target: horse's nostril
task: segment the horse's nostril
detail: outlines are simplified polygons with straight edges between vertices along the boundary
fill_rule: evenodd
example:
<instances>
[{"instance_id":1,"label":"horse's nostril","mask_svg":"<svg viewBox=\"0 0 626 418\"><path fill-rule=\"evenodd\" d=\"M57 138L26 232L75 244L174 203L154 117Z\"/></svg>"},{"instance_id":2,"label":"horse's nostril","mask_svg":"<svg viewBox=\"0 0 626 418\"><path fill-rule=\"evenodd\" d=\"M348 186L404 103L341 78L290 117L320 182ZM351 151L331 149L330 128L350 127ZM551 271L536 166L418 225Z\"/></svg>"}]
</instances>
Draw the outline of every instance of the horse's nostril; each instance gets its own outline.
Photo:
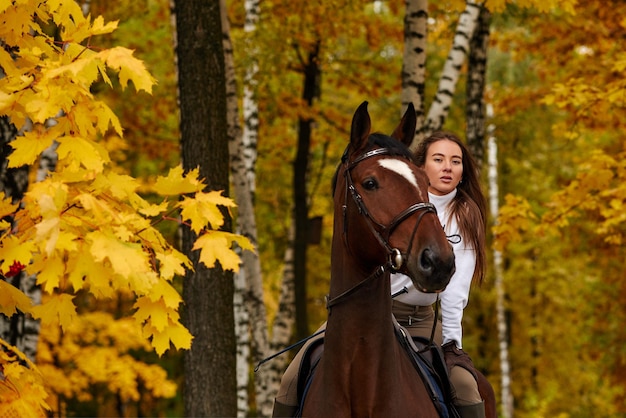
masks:
<instances>
[{"instance_id":1,"label":"horse's nostril","mask_svg":"<svg viewBox=\"0 0 626 418\"><path fill-rule=\"evenodd\" d=\"M424 273L430 273L432 272L434 268L434 264L431 250L427 248L423 250L420 259L420 266Z\"/></svg>"}]
</instances>

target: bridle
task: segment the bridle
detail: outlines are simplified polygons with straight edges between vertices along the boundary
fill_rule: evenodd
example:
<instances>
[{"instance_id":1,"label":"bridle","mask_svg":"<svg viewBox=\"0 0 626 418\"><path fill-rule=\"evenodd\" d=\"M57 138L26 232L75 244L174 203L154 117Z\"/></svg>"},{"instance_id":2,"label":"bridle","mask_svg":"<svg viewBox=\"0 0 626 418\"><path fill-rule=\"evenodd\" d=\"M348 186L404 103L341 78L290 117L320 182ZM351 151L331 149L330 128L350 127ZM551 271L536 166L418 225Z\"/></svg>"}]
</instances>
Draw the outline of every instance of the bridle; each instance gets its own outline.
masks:
<instances>
[{"instance_id":1,"label":"bridle","mask_svg":"<svg viewBox=\"0 0 626 418\"><path fill-rule=\"evenodd\" d=\"M436 207L431 202L420 202L413 204L394 217L389 225L384 225L373 218L355 187L351 175L351 170L361 162L371 157L383 155L393 155L388 148L378 148L364 153L351 162L347 162L347 154L342 158L344 166L344 175L346 186L344 201L342 206L343 218L343 235L346 248L350 248L347 237L348 217L347 219L348 191L356 204L360 215L365 216L369 229L387 253L387 262L380 266L368 277L351 288L333 298L327 297L327 310L352 293L367 283L383 275L387 269L392 272L398 272L404 264L405 257L410 253L414 237L420 222L426 213L430 212L436 214ZM414 226L409 246L404 256L398 248L392 248L389 242L390 237L394 230L405 220L417 211L421 211Z\"/></svg>"}]
</instances>

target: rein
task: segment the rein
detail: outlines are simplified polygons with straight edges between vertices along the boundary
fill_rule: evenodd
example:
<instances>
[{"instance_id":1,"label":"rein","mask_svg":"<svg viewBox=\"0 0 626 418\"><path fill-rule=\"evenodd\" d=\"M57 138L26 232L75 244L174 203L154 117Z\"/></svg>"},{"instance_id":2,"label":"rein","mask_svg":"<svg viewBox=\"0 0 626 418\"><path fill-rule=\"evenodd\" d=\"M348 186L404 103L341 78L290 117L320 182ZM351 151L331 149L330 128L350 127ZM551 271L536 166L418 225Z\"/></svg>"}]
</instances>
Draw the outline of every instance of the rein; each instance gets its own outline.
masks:
<instances>
[{"instance_id":1,"label":"rein","mask_svg":"<svg viewBox=\"0 0 626 418\"><path fill-rule=\"evenodd\" d=\"M360 288L371 281L378 278L383 275L385 271L385 267L390 265L389 262L384 265L380 266L369 276L365 279L361 281L351 288L343 292L339 295L331 299L329 295L327 295L327 301L326 306L328 311L330 312L332 306L336 305L344 298L348 296L353 293Z\"/></svg>"}]
</instances>

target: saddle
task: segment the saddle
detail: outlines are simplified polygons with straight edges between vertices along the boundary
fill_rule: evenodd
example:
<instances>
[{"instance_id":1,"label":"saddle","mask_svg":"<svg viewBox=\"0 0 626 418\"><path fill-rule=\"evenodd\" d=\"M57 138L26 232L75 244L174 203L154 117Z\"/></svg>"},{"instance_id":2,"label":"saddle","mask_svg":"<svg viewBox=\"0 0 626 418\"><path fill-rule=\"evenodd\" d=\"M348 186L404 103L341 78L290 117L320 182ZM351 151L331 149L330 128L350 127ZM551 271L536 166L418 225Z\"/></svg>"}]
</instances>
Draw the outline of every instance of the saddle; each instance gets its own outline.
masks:
<instances>
[{"instance_id":1,"label":"saddle","mask_svg":"<svg viewBox=\"0 0 626 418\"><path fill-rule=\"evenodd\" d=\"M406 329L394 320L395 329L398 340L405 350L411 359L414 366L421 378L432 400L434 405L442 418L460 418L459 414L452 402L451 393L451 384L449 378L448 370L442 348L427 339L419 337L411 337Z\"/></svg>"},{"instance_id":2,"label":"saddle","mask_svg":"<svg viewBox=\"0 0 626 418\"><path fill-rule=\"evenodd\" d=\"M451 386L443 352L439 346L419 337L410 337L409 332L394 320L396 337L411 359L416 370L422 379L431 399L442 418L459 418L460 416L451 401ZM324 338L321 334L317 339L311 342L304 353L298 374L297 391L299 408L295 416L300 418L307 391L324 350Z\"/></svg>"}]
</instances>

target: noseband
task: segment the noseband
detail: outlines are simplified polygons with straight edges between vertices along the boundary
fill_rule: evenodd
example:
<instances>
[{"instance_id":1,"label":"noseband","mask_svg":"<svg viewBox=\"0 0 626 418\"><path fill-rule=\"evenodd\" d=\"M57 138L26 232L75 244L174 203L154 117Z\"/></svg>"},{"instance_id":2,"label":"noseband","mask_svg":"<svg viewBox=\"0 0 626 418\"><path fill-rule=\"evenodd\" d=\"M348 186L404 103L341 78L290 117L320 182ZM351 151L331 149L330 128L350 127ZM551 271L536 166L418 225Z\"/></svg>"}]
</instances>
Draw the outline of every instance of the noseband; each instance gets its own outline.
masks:
<instances>
[{"instance_id":1,"label":"noseband","mask_svg":"<svg viewBox=\"0 0 626 418\"><path fill-rule=\"evenodd\" d=\"M377 268L375 272L359 283L331 300L328 295L327 306L328 310L339 301L373 279L379 277L388 269L392 272L398 271L404 264L405 257L399 249L391 247L388 241L395 228L415 212L422 211L415 224L411 237L410 243L406 253L407 257L413 244L413 238L421 220L426 213L431 212L436 214L436 207L431 202L418 202L408 207L393 218L389 225L384 225L373 218L367 208L361 196L355 188L351 175L351 170L358 164L368 158L381 155L391 155L389 148L377 148L363 154L350 163L344 161L345 166L344 175L346 183L346 194L342 208L343 216L343 234L346 247L350 248L347 239L347 208L348 200L347 195L349 191L357 206L360 215L365 216L369 229L387 253L387 262Z\"/></svg>"}]
</instances>

